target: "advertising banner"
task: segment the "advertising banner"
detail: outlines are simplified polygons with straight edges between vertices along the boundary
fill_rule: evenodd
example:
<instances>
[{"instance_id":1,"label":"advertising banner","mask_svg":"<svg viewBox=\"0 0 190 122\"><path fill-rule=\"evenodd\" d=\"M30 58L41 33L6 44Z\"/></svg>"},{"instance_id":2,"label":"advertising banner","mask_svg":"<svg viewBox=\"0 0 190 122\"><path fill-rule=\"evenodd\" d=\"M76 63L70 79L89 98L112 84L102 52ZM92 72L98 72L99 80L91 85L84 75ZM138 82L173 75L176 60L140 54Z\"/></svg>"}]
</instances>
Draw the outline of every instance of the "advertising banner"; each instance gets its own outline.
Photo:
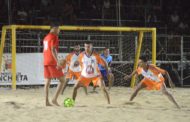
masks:
<instances>
[{"instance_id":1,"label":"advertising banner","mask_svg":"<svg viewBox=\"0 0 190 122\"><path fill-rule=\"evenodd\" d=\"M16 56L16 69L17 73L16 76L17 81L17 85L39 85L44 84L44 80L43 55L42 53L23 53L19 54L19 52ZM2 67L1 65L2 69L0 75L0 85L11 85L12 79L11 71L12 67L11 65L12 61L11 54L4 54L3 56ZM59 55L59 59L64 58L68 54L64 53L60 53ZM56 79L52 79L52 84L57 84L58 82L58 80ZM74 81L72 80L68 83L70 84L74 84ZM63 69L63 72L66 72L66 69Z\"/></svg>"}]
</instances>

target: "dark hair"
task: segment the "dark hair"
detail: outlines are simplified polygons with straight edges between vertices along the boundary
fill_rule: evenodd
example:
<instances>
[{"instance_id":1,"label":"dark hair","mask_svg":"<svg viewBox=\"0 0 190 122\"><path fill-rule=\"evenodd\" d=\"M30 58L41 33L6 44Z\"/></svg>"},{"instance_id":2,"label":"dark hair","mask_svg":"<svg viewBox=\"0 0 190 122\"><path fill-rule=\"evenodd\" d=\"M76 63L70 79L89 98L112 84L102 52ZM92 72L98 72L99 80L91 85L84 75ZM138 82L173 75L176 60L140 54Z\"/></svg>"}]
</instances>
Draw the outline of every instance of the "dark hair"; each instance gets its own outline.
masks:
<instances>
[{"instance_id":1,"label":"dark hair","mask_svg":"<svg viewBox=\"0 0 190 122\"><path fill-rule=\"evenodd\" d=\"M79 43L75 43L74 46L80 46L80 44Z\"/></svg>"},{"instance_id":2,"label":"dark hair","mask_svg":"<svg viewBox=\"0 0 190 122\"><path fill-rule=\"evenodd\" d=\"M59 26L59 24L57 23L51 23L50 28L50 29L54 28L58 28Z\"/></svg>"},{"instance_id":3,"label":"dark hair","mask_svg":"<svg viewBox=\"0 0 190 122\"><path fill-rule=\"evenodd\" d=\"M109 49L109 47L104 47L104 51L105 50Z\"/></svg>"},{"instance_id":4,"label":"dark hair","mask_svg":"<svg viewBox=\"0 0 190 122\"><path fill-rule=\"evenodd\" d=\"M85 40L85 44L93 44L91 40L87 40L86 42Z\"/></svg>"},{"instance_id":5,"label":"dark hair","mask_svg":"<svg viewBox=\"0 0 190 122\"><path fill-rule=\"evenodd\" d=\"M138 58L144 62L147 62L148 60L148 56L146 55L142 55Z\"/></svg>"}]
</instances>

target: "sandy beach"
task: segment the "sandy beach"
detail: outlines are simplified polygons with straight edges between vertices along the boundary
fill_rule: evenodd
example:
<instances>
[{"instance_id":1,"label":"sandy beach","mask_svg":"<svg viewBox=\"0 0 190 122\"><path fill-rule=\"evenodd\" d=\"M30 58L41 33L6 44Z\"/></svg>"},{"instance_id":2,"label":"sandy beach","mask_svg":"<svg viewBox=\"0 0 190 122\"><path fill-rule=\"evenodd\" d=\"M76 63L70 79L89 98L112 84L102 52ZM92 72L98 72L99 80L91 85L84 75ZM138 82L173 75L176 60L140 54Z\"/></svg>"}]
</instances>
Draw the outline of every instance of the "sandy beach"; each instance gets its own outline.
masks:
<instances>
[{"instance_id":1,"label":"sandy beach","mask_svg":"<svg viewBox=\"0 0 190 122\"><path fill-rule=\"evenodd\" d=\"M182 88L168 89L176 99L182 109L177 109L161 92L157 91L152 91L142 90L134 100L134 102L128 102L129 98L134 89L123 87L114 87L109 91L111 99L111 103L112 104L108 105L105 98L103 94L99 88L97 89L97 93L91 93L92 89L90 86L88 89L89 94L86 96L82 88L79 90L75 105L74 107L70 108L65 108L63 105L63 100L68 97L71 97L73 88L68 86L64 94L60 96L58 102L62 105L59 107L55 106L49 107L45 107L44 102L44 94L43 87L39 88L33 89L17 89L15 92L10 89L6 88L0 88L0 122L190 122L190 88ZM50 98L52 98L56 88L50 88Z\"/></svg>"}]
</instances>

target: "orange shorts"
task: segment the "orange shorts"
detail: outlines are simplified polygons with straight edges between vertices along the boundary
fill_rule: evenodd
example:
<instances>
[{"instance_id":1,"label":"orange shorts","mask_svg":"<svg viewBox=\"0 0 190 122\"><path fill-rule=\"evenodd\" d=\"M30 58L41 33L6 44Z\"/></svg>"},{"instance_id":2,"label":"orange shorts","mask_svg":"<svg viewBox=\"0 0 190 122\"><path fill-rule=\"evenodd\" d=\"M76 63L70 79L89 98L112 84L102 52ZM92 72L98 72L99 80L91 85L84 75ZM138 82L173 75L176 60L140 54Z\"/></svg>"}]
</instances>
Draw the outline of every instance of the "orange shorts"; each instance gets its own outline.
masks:
<instances>
[{"instance_id":1,"label":"orange shorts","mask_svg":"<svg viewBox=\"0 0 190 122\"><path fill-rule=\"evenodd\" d=\"M87 85L88 87L91 81L95 87L96 86L99 80L100 82L101 78L102 77L97 76L97 77L90 78L86 78L82 76L79 78L79 82L83 84L83 85L87 87Z\"/></svg>"},{"instance_id":2,"label":"orange shorts","mask_svg":"<svg viewBox=\"0 0 190 122\"><path fill-rule=\"evenodd\" d=\"M70 70L67 72L66 78L72 79L74 76L74 79L78 79L80 76L81 72L74 72Z\"/></svg>"},{"instance_id":3,"label":"orange shorts","mask_svg":"<svg viewBox=\"0 0 190 122\"><path fill-rule=\"evenodd\" d=\"M145 85L147 90L160 90L162 86L164 83L164 79L160 79L162 80L160 82L156 82L152 80L146 78L142 79L141 83L142 81L143 85Z\"/></svg>"},{"instance_id":4,"label":"orange shorts","mask_svg":"<svg viewBox=\"0 0 190 122\"><path fill-rule=\"evenodd\" d=\"M59 78L65 75L63 73L62 70L63 69L57 69L55 65L45 65L44 68L44 78Z\"/></svg>"}]
</instances>

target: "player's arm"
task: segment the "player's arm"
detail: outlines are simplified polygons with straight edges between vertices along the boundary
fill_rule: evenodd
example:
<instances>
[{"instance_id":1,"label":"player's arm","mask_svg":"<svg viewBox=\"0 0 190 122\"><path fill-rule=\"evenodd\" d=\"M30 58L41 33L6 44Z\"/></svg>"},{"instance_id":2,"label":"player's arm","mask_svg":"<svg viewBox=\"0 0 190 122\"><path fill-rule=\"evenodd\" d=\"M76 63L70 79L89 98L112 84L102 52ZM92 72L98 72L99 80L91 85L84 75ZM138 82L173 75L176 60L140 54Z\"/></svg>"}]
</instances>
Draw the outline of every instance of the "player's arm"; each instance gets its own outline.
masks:
<instances>
[{"instance_id":1,"label":"player's arm","mask_svg":"<svg viewBox=\"0 0 190 122\"><path fill-rule=\"evenodd\" d=\"M110 61L109 63L108 61L108 66L111 67L112 61Z\"/></svg>"},{"instance_id":2,"label":"player's arm","mask_svg":"<svg viewBox=\"0 0 190 122\"><path fill-rule=\"evenodd\" d=\"M110 68L112 64L112 57L111 55L110 60L108 63L108 67Z\"/></svg>"},{"instance_id":3,"label":"player's arm","mask_svg":"<svg viewBox=\"0 0 190 122\"><path fill-rule=\"evenodd\" d=\"M102 58L100 56L98 57L99 61L99 65L100 63L106 70L107 73L109 71L109 67L107 62Z\"/></svg>"},{"instance_id":4,"label":"player's arm","mask_svg":"<svg viewBox=\"0 0 190 122\"><path fill-rule=\"evenodd\" d=\"M77 60L80 66L81 68L83 64L82 63L83 53L80 53L78 57L78 60Z\"/></svg>"},{"instance_id":5,"label":"player's arm","mask_svg":"<svg viewBox=\"0 0 190 122\"><path fill-rule=\"evenodd\" d=\"M107 61L103 59L100 55L95 53L95 56L97 60L97 63L104 67L107 73L109 70L109 69Z\"/></svg>"},{"instance_id":6,"label":"player's arm","mask_svg":"<svg viewBox=\"0 0 190 122\"><path fill-rule=\"evenodd\" d=\"M124 79L127 80L133 76L138 74L136 70L135 70L129 75L124 76Z\"/></svg>"},{"instance_id":7,"label":"player's arm","mask_svg":"<svg viewBox=\"0 0 190 122\"><path fill-rule=\"evenodd\" d=\"M57 63L58 63L57 52L55 47L52 47L51 50L53 56Z\"/></svg>"},{"instance_id":8,"label":"player's arm","mask_svg":"<svg viewBox=\"0 0 190 122\"><path fill-rule=\"evenodd\" d=\"M58 56L56 48L53 43L54 43L54 40L51 40L52 45L51 46L51 52L53 56L57 63L57 66L60 67L61 67L61 65L59 61L58 60Z\"/></svg>"},{"instance_id":9,"label":"player's arm","mask_svg":"<svg viewBox=\"0 0 190 122\"><path fill-rule=\"evenodd\" d=\"M65 58L66 64L69 65L70 63L71 58L71 54L69 53Z\"/></svg>"},{"instance_id":10,"label":"player's arm","mask_svg":"<svg viewBox=\"0 0 190 122\"><path fill-rule=\"evenodd\" d=\"M161 68L157 67L156 66L157 71L158 69L160 73L161 71L161 74L165 75L168 80L170 87L173 88L175 87L175 85L171 79L170 75L169 75L168 71L165 70Z\"/></svg>"},{"instance_id":11,"label":"player's arm","mask_svg":"<svg viewBox=\"0 0 190 122\"><path fill-rule=\"evenodd\" d=\"M101 57L101 62L102 62L105 69L107 73L107 77L110 83L111 76L112 78L111 73L109 73L110 68L109 67L107 61L102 58ZM102 64L101 63L101 65L102 65Z\"/></svg>"}]
</instances>

